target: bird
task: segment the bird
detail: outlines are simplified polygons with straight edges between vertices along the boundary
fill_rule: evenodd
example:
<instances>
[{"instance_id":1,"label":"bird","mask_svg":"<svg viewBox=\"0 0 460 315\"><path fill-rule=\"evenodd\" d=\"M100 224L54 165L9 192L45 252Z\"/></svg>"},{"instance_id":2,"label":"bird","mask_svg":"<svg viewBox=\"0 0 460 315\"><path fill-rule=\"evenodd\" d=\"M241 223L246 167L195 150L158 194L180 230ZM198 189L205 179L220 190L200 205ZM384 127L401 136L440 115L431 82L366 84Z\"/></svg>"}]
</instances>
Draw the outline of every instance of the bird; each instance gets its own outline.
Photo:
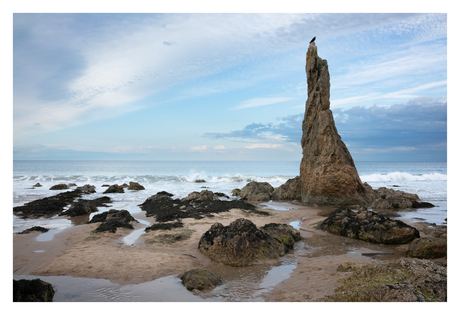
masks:
<instances>
[{"instance_id":1,"label":"bird","mask_svg":"<svg viewBox=\"0 0 460 315\"><path fill-rule=\"evenodd\" d=\"M314 42L316 38L315 36L310 42L310 44Z\"/></svg>"}]
</instances>

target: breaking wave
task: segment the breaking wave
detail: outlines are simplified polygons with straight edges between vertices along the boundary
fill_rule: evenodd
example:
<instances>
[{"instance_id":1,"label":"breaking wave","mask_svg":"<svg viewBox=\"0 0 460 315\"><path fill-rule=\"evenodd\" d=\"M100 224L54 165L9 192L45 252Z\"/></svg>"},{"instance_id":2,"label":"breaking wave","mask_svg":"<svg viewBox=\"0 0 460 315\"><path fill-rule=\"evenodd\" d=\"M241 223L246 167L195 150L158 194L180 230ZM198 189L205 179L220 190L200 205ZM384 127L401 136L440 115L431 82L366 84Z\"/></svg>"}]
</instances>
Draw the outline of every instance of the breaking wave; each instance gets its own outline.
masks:
<instances>
[{"instance_id":1,"label":"breaking wave","mask_svg":"<svg viewBox=\"0 0 460 315\"><path fill-rule=\"evenodd\" d=\"M391 172L387 174L378 174L364 175L360 176L361 180L368 183L375 182L401 182L422 181L447 181L447 175L438 173L423 174L419 174L415 175L404 172Z\"/></svg>"}]
</instances>

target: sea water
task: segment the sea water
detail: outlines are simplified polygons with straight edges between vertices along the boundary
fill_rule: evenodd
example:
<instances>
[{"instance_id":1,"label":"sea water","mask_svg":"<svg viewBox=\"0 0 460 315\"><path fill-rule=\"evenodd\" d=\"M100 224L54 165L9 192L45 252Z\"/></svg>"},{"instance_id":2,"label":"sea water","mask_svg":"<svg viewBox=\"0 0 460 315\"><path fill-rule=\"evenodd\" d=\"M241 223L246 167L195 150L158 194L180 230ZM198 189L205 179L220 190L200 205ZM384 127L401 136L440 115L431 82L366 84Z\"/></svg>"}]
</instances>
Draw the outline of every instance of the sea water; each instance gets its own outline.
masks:
<instances>
[{"instance_id":1,"label":"sea water","mask_svg":"<svg viewBox=\"0 0 460 315\"><path fill-rule=\"evenodd\" d=\"M282 185L289 179L299 175L300 161L98 161L26 161L16 160L13 164L13 206L19 206L30 201L54 195L63 191L48 190L51 186L61 183L75 183L78 187L87 184L96 186L96 194L84 195L85 199L99 198L107 188L101 185L123 184L132 181L143 185L146 190L136 191L125 190L124 194L109 194L113 202L110 207L114 209L125 209L133 213L142 211L137 205L142 203L149 197L163 190L173 194L175 198L184 198L191 192L206 189L216 192L221 192L229 196L234 188L242 188L251 181L268 182L274 187ZM447 162L361 162L355 162L362 181L370 184L373 188L386 187L418 194L421 200L433 203L437 207L429 209L422 209L404 213L406 217L421 218L431 223L442 224L447 216ZM13 232L18 232L34 225L48 226L58 224L57 220L48 223L46 219L24 220L14 216L13 225ZM36 183L40 183L42 187L32 188Z\"/></svg>"}]
</instances>

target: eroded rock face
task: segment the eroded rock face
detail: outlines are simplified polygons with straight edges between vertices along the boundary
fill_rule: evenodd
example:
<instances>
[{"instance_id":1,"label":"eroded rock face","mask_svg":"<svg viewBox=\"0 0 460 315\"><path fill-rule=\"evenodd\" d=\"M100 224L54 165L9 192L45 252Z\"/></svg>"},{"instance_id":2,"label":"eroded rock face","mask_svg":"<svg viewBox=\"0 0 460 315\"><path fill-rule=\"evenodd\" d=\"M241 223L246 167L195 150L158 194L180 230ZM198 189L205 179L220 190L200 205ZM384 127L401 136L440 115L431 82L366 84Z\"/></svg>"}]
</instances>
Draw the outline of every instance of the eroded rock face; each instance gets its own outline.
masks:
<instances>
[{"instance_id":1,"label":"eroded rock face","mask_svg":"<svg viewBox=\"0 0 460 315\"><path fill-rule=\"evenodd\" d=\"M303 133L301 141L303 156L300 167L301 195L303 204L342 205L365 204L374 199L369 196L375 193L361 182L353 160L346 146L337 131L330 106L330 80L327 61L320 58L317 53L317 48L315 44L311 43L307 52L306 67L308 91L305 114L302 126Z\"/></svg>"},{"instance_id":2,"label":"eroded rock face","mask_svg":"<svg viewBox=\"0 0 460 315\"><path fill-rule=\"evenodd\" d=\"M352 263L345 263L346 266L339 266L338 271L351 271L351 274L338 280L343 284L335 288L335 294L323 301L348 302L431 302L437 301L442 302L447 300L447 268L439 266L428 260L402 258L396 261L391 261L360 265Z\"/></svg>"},{"instance_id":3,"label":"eroded rock face","mask_svg":"<svg viewBox=\"0 0 460 315\"><path fill-rule=\"evenodd\" d=\"M268 201L271 199L271 195L274 190L274 189L269 183L265 182L256 182L254 181L249 183L245 186L243 188L239 193L238 196L240 196L242 200L257 201Z\"/></svg>"},{"instance_id":4,"label":"eroded rock face","mask_svg":"<svg viewBox=\"0 0 460 315\"><path fill-rule=\"evenodd\" d=\"M257 228L255 224L245 218L239 218L226 227L219 223L214 223L208 231L201 236L198 247L201 252L206 255L212 260L236 267L247 266L259 260L278 258L286 253L284 244L274 238L269 234Z\"/></svg>"},{"instance_id":5,"label":"eroded rock face","mask_svg":"<svg viewBox=\"0 0 460 315\"><path fill-rule=\"evenodd\" d=\"M22 279L20 280L13 280L13 302L52 302L55 293L51 284L47 282L43 281L39 279L35 279L31 280Z\"/></svg>"},{"instance_id":6,"label":"eroded rock face","mask_svg":"<svg viewBox=\"0 0 460 315\"><path fill-rule=\"evenodd\" d=\"M204 269L194 269L183 273L179 275L182 283L189 291L198 290L202 291L203 290L208 290L213 288L219 285L223 282L221 278L209 271Z\"/></svg>"},{"instance_id":7,"label":"eroded rock face","mask_svg":"<svg viewBox=\"0 0 460 315\"><path fill-rule=\"evenodd\" d=\"M272 198L273 200L282 201L290 201L295 200L300 201L302 200L301 195L301 187L300 176L296 176L295 178L287 180L286 183L276 188L274 188L274 190L272 194Z\"/></svg>"},{"instance_id":8,"label":"eroded rock face","mask_svg":"<svg viewBox=\"0 0 460 315\"><path fill-rule=\"evenodd\" d=\"M420 237L418 230L398 220L393 220L378 214L372 211L362 210L356 213L346 207L342 207L335 210L329 214L327 219L320 223L318 227L329 232L340 235L375 243L392 244L403 244L411 241L415 238Z\"/></svg>"}]
</instances>

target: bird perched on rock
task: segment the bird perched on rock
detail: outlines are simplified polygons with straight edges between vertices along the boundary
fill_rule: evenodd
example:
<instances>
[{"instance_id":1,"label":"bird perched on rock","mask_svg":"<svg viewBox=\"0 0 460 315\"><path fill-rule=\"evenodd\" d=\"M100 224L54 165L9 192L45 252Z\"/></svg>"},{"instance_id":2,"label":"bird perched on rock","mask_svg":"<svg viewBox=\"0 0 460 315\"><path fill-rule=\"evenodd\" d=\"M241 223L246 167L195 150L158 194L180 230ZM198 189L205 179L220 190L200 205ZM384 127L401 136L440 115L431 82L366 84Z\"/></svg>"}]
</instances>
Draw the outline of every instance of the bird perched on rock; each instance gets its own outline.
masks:
<instances>
[{"instance_id":1,"label":"bird perched on rock","mask_svg":"<svg viewBox=\"0 0 460 315\"><path fill-rule=\"evenodd\" d=\"M310 44L314 42L316 38L315 36L310 42Z\"/></svg>"}]
</instances>

